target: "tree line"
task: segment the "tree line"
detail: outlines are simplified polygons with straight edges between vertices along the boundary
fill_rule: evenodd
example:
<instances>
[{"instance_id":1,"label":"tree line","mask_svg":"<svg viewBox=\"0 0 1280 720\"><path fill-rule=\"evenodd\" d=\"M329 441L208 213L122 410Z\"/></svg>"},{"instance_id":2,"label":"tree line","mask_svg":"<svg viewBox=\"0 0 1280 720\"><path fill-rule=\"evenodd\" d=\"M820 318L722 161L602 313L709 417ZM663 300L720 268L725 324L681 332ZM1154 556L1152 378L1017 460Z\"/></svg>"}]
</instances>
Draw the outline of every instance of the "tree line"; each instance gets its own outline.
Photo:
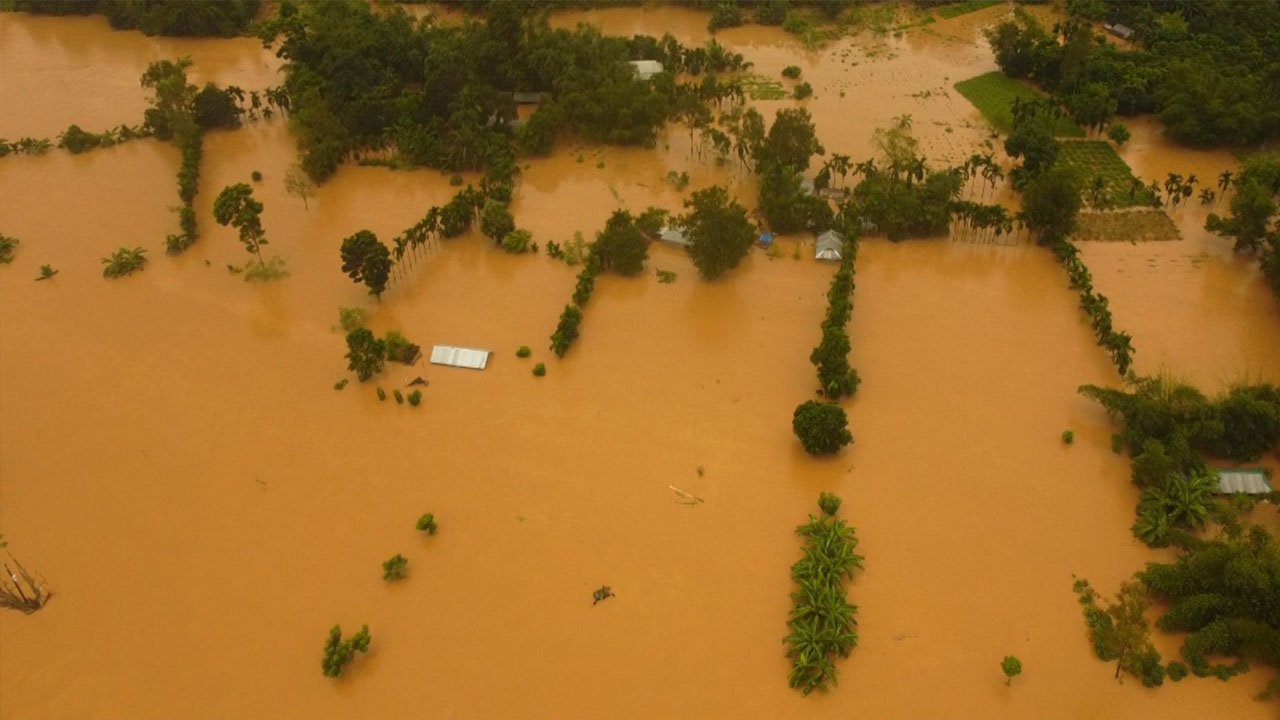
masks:
<instances>
[{"instance_id":1,"label":"tree line","mask_svg":"<svg viewBox=\"0 0 1280 720\"><path fill-rule=\"evenodd\" d=\"M115 29L137 29L148 35L181 36L214 36L229 37L245 32L261 6L261 0L219 0L215 3L187 0L14 0L13 9L37 14L74 15L102 14Z\"/></svg>"}]
</instances>

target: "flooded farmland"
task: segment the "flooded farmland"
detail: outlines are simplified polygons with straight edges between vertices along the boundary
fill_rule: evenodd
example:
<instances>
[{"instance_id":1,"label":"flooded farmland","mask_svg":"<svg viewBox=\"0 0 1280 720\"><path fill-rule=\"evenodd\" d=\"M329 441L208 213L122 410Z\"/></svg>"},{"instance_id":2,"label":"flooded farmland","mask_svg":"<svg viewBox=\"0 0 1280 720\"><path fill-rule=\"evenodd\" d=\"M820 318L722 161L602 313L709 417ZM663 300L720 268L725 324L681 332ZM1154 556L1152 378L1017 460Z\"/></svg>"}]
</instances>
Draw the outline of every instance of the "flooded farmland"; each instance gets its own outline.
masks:
<instances>
[{"instance_id":1,"label":"flooded farmland","mask_svg":"<svg viewBox=\"0 0 1280 720\"><path fill-rule=\"evenodd\" d=\"M179 258L164 257L161 241L174 227L176 148L150 138L88 153L0 158L0 232L23 239L16 260L0 272L0 529L14 554L46 576L56 595L38 614L0 613L0 718L440 717L445 718L704 717L1245 718L1274 716L1275 708L1252 699L1274 674L1260 668L1227 683L1193 678L1155 690L1117 681L1091 651L1071 584L1074 573L1109 591L1148 560L1165 558L1129 533L1138 494L1102 410L1074 389L1117 380L1050 252L1036 247L866 239L860 249L850 335L862 386L848 406L855 443L831 460L806 456L789 429L793 407L815 393L809 353L818 338L832 267L815 262L804 237L781 238L774 258L757 249L721 282L702 282L684 252L653 246L648 267L676 272L676 282L602 275L573 351L559 361L545 348L577 271L543 255L506 255L476 233L440 244L375 301L338 271L340 239L364 227L388 239L456 192L441 172L343 166L305 207L282 186L297 149L283 119L208 134L198 199L202 239ZM1174 212L1184 240L1160 244L1082 243L1082 253L1136 347L1139 372L1167 371L1214 389L1242 377L1280 382L1280 307L1259 279L1256 264L1205 232L1199 206ZM1006 11L1000 7L892 35L860 35L811 51L777 29L743 26L716 35L770 78L795 63L816 91L806 102L827 151L869 157L872 131L909 112L922 148L939 165L976 153L990 133L951 83L996 67L978 31ZM279 83L276 58L253 39L180 41L111 30L104 20L0 16L0 136L54 136L72 121L90 129L139 121L147 100L136 79L153 59L191 54L193 80L262 88ZM539 242L596 232L615 208L680 207L685 196L664 181L668 172L690 172L692 189L720 182L753 207L755 180L739 169L699 160L678 125L649 150L570 145L527 166L511 211ZM867 561L850 586L861 637L831 692L803 697L787 687L784 648L795 534L821 490L840 494ZM487 371L392 365L378 381L331 389L346 373L337 307L367 307L374 331L400 330L414 342L492 348ZM285 258L290 276L272 284L250 284L225 269L246 259L233 231L212 222L213 196L257 170L269 253ZM682 43L706 40L705 13L627 8L558 15L556 23L591 22L614 34L673 32ZM1181 151L1138 123L1124 157L1142 177L1193 171L1212 178L1231 157ZM370 625L374 646L337 682L318 673L324 631ZM145 273L104 282L99 259L122 245L149 249ZM402 387L419 375L430 381L419 409L378 401L372 386ZM397 552L409 558L408 582L384 584L377 563ZM1027 669L1009 689L998 670L1003 655L1018 654ZM434 512L441 532L427 540L412 525L420 513ZM590 592L605 583L618 597L593 607ZM31 281L46 262L60 271L49 283ZM1176 656L1177 639L1155 635L1163 653ZM795 101L756 101L766 115ZM547 377L531 378L530 362L547 362ZM704 500L688 508L672 487Z\"/></svg>"}]
</instances>

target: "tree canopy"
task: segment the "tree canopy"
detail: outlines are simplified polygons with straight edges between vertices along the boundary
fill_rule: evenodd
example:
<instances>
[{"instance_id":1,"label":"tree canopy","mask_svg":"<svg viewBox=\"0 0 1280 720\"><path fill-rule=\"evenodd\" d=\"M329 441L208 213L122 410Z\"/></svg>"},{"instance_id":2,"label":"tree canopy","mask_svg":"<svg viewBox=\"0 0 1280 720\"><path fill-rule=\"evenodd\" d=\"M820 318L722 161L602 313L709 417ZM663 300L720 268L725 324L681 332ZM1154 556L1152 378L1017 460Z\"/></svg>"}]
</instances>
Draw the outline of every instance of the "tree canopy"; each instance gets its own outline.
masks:
<instances>
[{"instance_id":1,"label":"tree canopy","mask_svg":"<svg viewBox=\"0 0 1280 720\"><path fill-rule=\"evenodd\" d=\"M748 218L746 210L722 187L712 186L695 192L685 204L687 212L679 222L686 230L690 244L688 252L703 279L714 280L739 264L755 239L755 227Z\"/></svg>"}]
</instances>

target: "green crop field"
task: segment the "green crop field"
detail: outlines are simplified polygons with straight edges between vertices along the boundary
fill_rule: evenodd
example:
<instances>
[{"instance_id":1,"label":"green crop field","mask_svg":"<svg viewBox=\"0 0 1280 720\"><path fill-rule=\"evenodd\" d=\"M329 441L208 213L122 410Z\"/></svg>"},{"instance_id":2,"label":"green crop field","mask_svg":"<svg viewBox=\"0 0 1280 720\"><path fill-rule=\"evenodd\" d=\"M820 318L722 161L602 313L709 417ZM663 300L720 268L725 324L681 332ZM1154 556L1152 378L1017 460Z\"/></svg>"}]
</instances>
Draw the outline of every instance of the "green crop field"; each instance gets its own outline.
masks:
<instances>
[{"instance_id":1,"label":"green crop field","mask_svg":"<svg viewBox=\"0 0 1280 720\"><path fill-rule=\"evenodd\" d=\"M1006 133L1012 130L1012 107L1014 99L1019 98L1025 101L1041 100L1045 96L996 71L956 83L954 87L967 99L971 102L996 129ZM1055 135L1071 137L1084 137L1084 131L1067 117L1061 117Z\"/></svg>"},{"instance_id":2,"label":"green crop field","mask_svg":"<svg viewBox=\"0 0 1280 720\"><path fill-rule=\"evenodd\" d=\"M1135 183L1135 179L1129 167L1106 141L1068 141L1061 144L1057 162L1079 171L1084 190L1083 196L1089 205L1099 208L1117 208L1151 206L1157 199L1146 186L1138 187ZM1103 188L1097 193L1094 189L1096 178L1103 179Z\"/></svg>"},{"instance_id":3,"label":"green crop field","mask_svg":"<svg viewBox=\"0 0 1280 720\"><path fill-rule=\"evenodd\" d=\"M1135 209L1115 212L1086 212L1079 215L1076 230L1072 233L1073 240L1084 241L1141 242L1179 240L1181 236L1175 224L1163 211L1156 209Z\"/></svg>"}]
</instances>

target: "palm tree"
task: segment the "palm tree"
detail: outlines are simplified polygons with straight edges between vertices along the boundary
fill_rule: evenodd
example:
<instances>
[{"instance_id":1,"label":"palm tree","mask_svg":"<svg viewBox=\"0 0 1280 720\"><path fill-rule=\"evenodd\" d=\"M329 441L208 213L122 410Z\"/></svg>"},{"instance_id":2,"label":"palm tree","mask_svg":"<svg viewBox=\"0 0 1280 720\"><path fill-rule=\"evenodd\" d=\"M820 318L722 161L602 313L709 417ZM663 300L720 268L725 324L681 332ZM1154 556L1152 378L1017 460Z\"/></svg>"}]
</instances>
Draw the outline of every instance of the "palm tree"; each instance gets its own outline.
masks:
<instances>
[{"instance_id":1,"label":"palm tree","mask_svg":"<svg viewBox=\"0 0 1280 720\"><path fill-rule=\"evenodd\" d=\"M1200 193L1199 197L1201 201L1202 205L1209 205L1215 202L1216 198L1216 194L1215 191L1209 188L1203 188Z\"/></svg>"},{"instance_id":2,"label":"palm tree","mask_svg":"<svg viewBox=\"0 0 1280 720\"><path fill-rule=\"evenodd\" d=\"M1167 197L1166 206L1171 200L1176 205L1176 198L1180 197L1180 190L1183 182L1182 175L1174 173L1169 173L1164 184L1164 189Z\"/></svg>"},{"instance_id":3,"label":"palm tree","mask_svg":"<svg viewBox=\"0 0 1280 720\"><path fill-rule=\"evenodd\" d=\"M908 131L911 130L913 124L912 115L905 113L894 118L894 122L897 129Z\"/></svg>"},{"instance_id":4,"label":"palm tree","mask_svg":"<svg viewBox=\"0 0 1280 720\"><path fill-rule=\"evenodd\" d=\"M1218 179L1218 186L1224 195L1231 186L1232 186L1234 177L1232 172L1229 170L1225 170L1220 175Z\"/></svg>"},{"instance_id":5,"label":"palm tree","mask_svg":"<svg viewBox=\"0 0 1280 720\"><path fill-rule=\"evenodd\" d=\"M1096 175L1092 180L1088 189L1090 205L1095 208L1099 208L1101 199L1106 188L1106 180L1100 175Z\"/></svg>"}]
</instances>

